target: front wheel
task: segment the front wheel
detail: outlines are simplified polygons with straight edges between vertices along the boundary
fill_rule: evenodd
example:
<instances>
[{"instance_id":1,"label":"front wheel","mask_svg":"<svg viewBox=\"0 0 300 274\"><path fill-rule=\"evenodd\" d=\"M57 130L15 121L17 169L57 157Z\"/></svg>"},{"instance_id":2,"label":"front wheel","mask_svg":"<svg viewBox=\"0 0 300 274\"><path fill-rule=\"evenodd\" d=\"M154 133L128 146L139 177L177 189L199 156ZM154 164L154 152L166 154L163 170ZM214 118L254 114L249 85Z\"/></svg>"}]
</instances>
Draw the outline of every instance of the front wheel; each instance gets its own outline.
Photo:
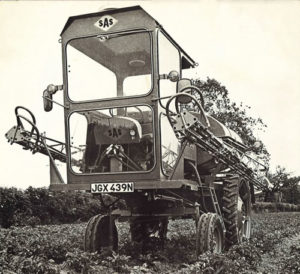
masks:
<instances>
[{"instance_id":1,"label":"front wheel","mask_svg":"<svg viewBox=\"0 0 300 274\"><path fill-rule=\"evenodd\" d=\"M86 228L84 242L84 248L86 252L97 252L101 253L107 251L109 252L113 250L116 251L118 250L118 238L117 229L114 221L111 217L107 215L103 215L99 214L91 218L88 223Z\"/></svg>"},{"instance_id":2,"label":"front wheel","mask_svg":"<svg viewBox=\"0 0 300 274\"><path fill-rule=\"evenodd\" d=\"M222 223L221 218L218 214L212 213L203 213L199 218L197 223L196 234L196 254L197 256L203 253L208 251L212 253L222 253L224 246L224 236Z\"/></svg>"}]
</instances>

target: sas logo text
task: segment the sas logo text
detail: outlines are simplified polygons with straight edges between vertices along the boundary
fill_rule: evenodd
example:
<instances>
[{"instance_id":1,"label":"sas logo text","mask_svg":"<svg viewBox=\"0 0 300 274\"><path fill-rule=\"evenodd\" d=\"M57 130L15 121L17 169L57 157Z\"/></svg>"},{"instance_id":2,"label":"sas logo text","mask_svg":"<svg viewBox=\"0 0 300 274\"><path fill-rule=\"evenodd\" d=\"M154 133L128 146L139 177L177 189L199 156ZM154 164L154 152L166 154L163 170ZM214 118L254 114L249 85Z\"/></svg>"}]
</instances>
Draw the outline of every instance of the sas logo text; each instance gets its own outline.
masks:
<instances>
[{"instance_id":1,"label":"sas logo text","mask_svg":"<svg viewBox=\"0 0 300 274\"><path fill-rule=\"evenodd\" d=\"M106 31L108 30L115 25L118 21L116 19L109 15L105 15L107 16L102 16L94 25L102 30Z\"/></svg>"}]
</instances>

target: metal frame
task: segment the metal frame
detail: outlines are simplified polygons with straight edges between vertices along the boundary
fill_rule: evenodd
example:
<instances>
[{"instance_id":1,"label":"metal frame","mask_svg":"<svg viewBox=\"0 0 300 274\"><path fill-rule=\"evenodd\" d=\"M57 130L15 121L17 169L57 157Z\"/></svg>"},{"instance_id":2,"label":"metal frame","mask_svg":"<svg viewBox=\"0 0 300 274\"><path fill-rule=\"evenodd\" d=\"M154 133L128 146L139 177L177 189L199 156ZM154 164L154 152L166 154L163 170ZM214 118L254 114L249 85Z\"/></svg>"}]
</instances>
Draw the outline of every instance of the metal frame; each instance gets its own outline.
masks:
<instances>
[{"instance_id":1,"label":"metal frame","mask_svg":"<svg viewBox=\"0 0 300 274\"><path fill-rule=\"evenodd\" d=\"M157 125L157 103L152 102L152 98L157 95L156 74L156 57L153 40L153 31L146 30L150 36L152 63L152 90L146 94L132 97L125 97L109 98L101 100L95 100L87 102L72 102L68 96L67 73L67 63L65 55L66 53L66 46L70 40L66 41L62 46L63 50L64 69L63 67L64 75L65 88L64 92L65 104L69 106L69 110L65 110L65 125L67 150L67 154L70 154L69 134L68 135L69 127L68 119L71 114L76 111L97 109L112 108L112 102L114 107L119 107L139 105L147 105L153 110L154 120L153 118L154 132L154 140L158 143L160 138L156 129ZM85 181L86 183L99 182L106 182L118 180L129 180L140 179L141 175L141 171L136 174L133 172L114 174L88 174L89 179L83 179L87 174L74 174L71 169L70 160L69 158L67 165L68 183L81 183ZM152 170L144 173L142 177L147 177L147 179L159 179L159 173L157 170L157 161L155 158L155 164ZM125 32L136 32L137 29L129 29ZM155 155L159 155L158 150L157 151L157 144L155 148ZM145 30L138 29L142 32Z\"/></svg>"}]
</instances>

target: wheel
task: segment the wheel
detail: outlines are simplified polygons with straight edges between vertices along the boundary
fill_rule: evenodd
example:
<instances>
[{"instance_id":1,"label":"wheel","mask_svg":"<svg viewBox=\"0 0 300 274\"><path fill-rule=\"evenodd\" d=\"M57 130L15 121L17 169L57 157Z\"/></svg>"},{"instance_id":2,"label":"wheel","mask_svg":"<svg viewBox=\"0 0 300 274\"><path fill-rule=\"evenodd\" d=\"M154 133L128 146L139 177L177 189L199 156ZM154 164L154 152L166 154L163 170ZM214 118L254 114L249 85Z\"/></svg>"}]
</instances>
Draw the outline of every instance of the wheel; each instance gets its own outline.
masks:
<instances>
[{"instance_id":1,"label":"wheel","mask_svg":"<svg viewBox=\"0 0 300 274\"><path fill-rule=\"evenodd\" d=\"M250 188L248 182L242 180L240 181L238 177L233 178L223 182L223 190L222 205L223 217L226 230L225 241L226 239L226 247L228 248L233 245L241 242L245 240L250 238L251 234L251 195Z\"/></svg>"},{"instance_id":2,"label":"wheel","mask_svg":"<svg viewBox=\"0 0 300 274\"><path fill-rule=\"evenodd\" d=\"M223 231L221 218L218 214L212 213L205 213L200 216L197 224L196 233L196 254L197 256L209 250L211 253L221 253L224 247L224 235Z\"/></svg>"},{"instance_id":3,"label":"wheel","mask_svg":"<svg viewBox=\"0 0 300 274\"><path fill-rule=\"evenodd\" d=\"M151 238L158 238L162 240L166 239L168 222L168 218L158 219L149 219L149 217L140 217L133 219L130 224L131 241L136 242L143 242L148 240Z\"/></svg>"},{"instance_id":4,"label":"wheel","mask_svg":"<svg viewBox=\"0 0 300 274\"><path fill-rule=\"evenodd\" d=\"M85 235L84 244L84 248L86 252L98 252L100 253L104 251L113 251L111 250L118 251L118 238L117 229L114 220L111 220L113 222L110 224L110 217L107 215L103 215L99 214L91 218L88 223L86 228ZM112 233L109 233L111 229Z\"/></svg>"}]
</instances>

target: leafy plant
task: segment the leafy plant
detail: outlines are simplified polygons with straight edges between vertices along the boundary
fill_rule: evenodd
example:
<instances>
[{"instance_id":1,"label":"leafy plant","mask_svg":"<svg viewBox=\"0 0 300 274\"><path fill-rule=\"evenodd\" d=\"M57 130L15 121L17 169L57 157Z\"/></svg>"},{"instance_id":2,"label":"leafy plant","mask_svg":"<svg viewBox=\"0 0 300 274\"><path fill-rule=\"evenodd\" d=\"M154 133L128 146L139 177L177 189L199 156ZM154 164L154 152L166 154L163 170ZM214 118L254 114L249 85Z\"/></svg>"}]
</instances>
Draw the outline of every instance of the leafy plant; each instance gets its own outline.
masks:
<instances>
[{"instance_id":1,"label":"leafy plant","mask_svg":"<svg viewBox=\"0 0 300 274\"><path fill-rule=\"evenodd\" d=\"M197 258L195 254L195 223L191 220L170 220L167 240L163 246L154 240L146 245L132 243L129 239L129 223L117 223L119 235L119 252L106 256L95 253L86 253L83 249L83 240L86 224L43 225L5 228L0 229L0 273L117 273L256 273L260 271L260 267L264 254L269 254L274 257L278 249L282 244L286 244L286 239L291 239L297 235L300 224L300 212L286 212L282 213L261 213L253 216L253 234L250 241L234 246L228 251L222 254L214 254L206 253ZM283 256L279 257L278 273L297 273L299 269L299 247L295 241L289 240L292 244L290 250Z\"/></svg>"}]
</instances>

